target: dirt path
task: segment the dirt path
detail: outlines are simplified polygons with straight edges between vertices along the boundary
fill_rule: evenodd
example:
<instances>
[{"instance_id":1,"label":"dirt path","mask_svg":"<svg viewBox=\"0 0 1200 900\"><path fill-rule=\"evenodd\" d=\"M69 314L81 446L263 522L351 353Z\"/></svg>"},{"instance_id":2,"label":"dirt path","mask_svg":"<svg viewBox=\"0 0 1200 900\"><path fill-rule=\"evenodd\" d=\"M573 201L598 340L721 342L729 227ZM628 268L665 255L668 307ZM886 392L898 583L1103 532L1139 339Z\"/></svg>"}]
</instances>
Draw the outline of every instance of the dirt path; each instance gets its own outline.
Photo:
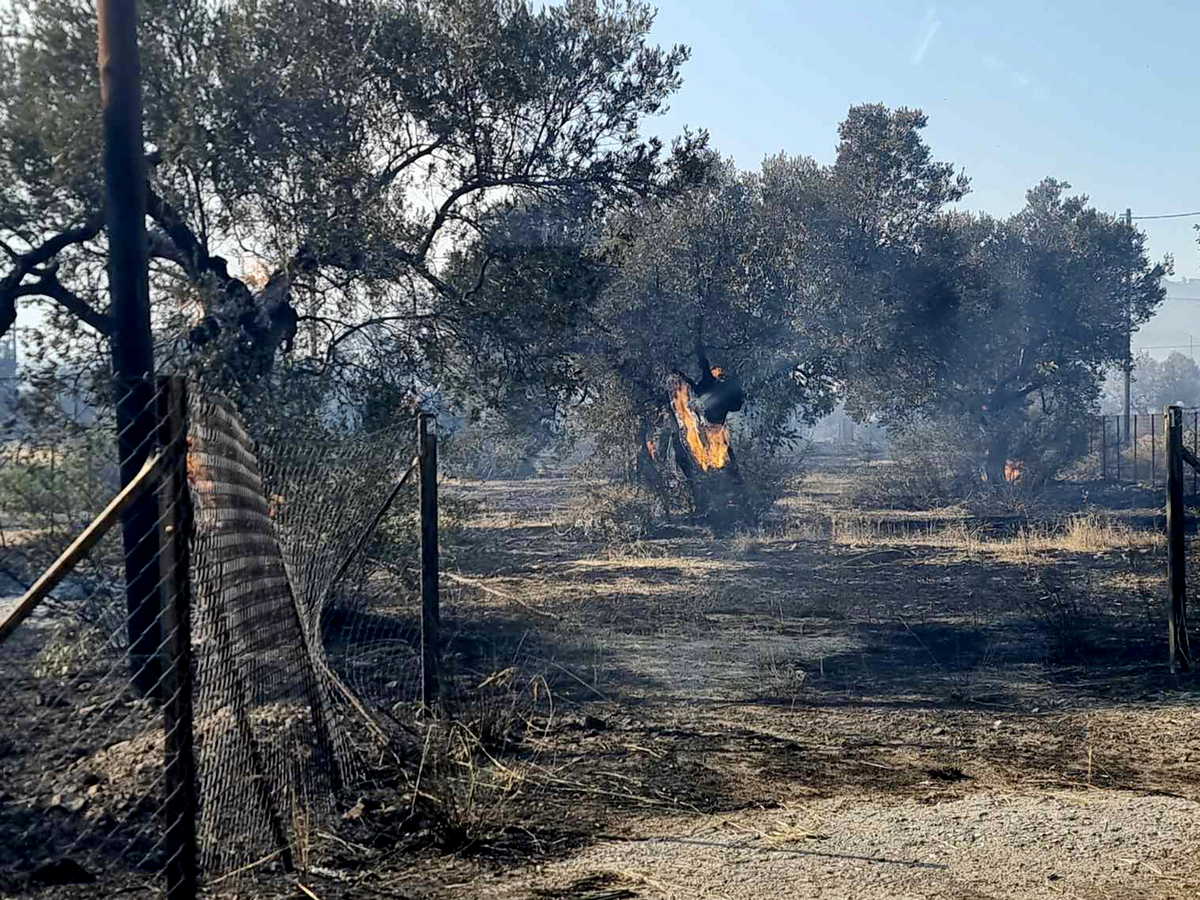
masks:
<instances>
[{"instance_id":1,"label":"dirt path","mask_svg":"<svg viewBox=\"0 0 1200 900\"><path fill-rule=\"evenodd\" d=\"M827 898L831 900L1038 900L1054 898L1200 898L1195 862L1188 851L1196 847L1200 804L1177 798L1136 796L1121 792L1093 791L1067 794L979 794L934 806L911 800L891 804L867 797L838 798L782 809L708 817L695 821L647 820L624 840L604 840L573 858L480 890L480 900L515 900L519 897L585 898L605 896L600 889L629 891L606 896L759 900L763 898Z\"/></svg>"}]
</instances>

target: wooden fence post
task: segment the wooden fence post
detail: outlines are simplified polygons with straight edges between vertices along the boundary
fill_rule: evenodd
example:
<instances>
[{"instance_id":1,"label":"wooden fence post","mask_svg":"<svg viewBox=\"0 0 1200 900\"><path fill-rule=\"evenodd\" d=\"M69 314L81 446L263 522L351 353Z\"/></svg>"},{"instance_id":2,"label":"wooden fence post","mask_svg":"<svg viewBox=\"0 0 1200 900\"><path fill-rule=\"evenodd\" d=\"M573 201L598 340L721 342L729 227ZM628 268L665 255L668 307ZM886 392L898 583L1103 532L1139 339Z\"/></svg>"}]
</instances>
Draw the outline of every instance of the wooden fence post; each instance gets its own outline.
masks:
<instances>
[{"instance_id":1,"label":"wooden fence post","mask_svg":"<svg viewBox=\"0 0 1200 900\"><path fill-rule=\"evenodd\" d=\"M419 493L421 528L422 642L422 705L427 710L434 710L438 704L440 688L440 629L438 551L437 451L436 420L432 414L422 413L418 420Z\"/></svg>"},{"instance_id":2,"label":"wooden fence post","mask_svg":"<svg viewBox=\"0 0 1200 900\"><path fill-rule=\"evenodd\" d=\"M1190 669L1190 654L1186 618L1186 552L1184 531L1183 480L1183 410L1176 406L1167 406L1165 413L1164 429L1166 437L1166 517L1168 574L1168 635L1169 667L1172 672Z\"/></svg>"},{"instance_id":3,"label":"wooden fence post","mask_svg":"<svg viewBox=\"0 0 1200 900\"><path fill-rule=\"evenodd\" d=\"M198 857L196 827L196 797L192 689L191 612L189 550L192 525L192 510L187 477L187 386L183 376L171 376L158 379L158 441L167 462L159 488L159 568L163 635L161 661L163 706L166 878L167 900L192 900L197 896Z\"/></svg>"}]
</instances>

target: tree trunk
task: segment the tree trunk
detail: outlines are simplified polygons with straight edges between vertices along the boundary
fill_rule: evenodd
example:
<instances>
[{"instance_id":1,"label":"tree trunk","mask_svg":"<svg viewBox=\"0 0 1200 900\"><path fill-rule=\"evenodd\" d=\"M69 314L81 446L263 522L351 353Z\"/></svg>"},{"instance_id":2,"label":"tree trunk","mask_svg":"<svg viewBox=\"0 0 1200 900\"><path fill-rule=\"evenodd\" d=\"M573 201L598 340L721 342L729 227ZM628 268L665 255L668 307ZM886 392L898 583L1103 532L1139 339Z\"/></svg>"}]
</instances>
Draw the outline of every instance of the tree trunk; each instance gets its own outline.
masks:
<instances>
[{"instance_id":1,"label":"tree trunk","mask_svg":"<svg viewBox=\"0 0 1200 900\"><path fill-rule=\"evenodd\" d=\"M1006 464L1009 460L1010 438L1006 430L992 436L988 442L985 466L985 472L988 484L993 487L1003 485L1006 481Z\"/></svg>"},{"instance_id":2,"label":"tree trunk","mask_svg":"<svg viewBox=\"0 0 1200 900\"><path fill-rule=\"evenodd\" d=\"M671 435L665 414L660 413L657 419L646 422L638 430L638 445L635 456L635 477L637 482L653 491L659 498L663 505L665 515L669 516L671 512L670 496L662 470L663 463L670 451Z\"/></svg>"},{"instance_id":3,"label":"tree trunk","mask_svg":"<svg viewBox=\"0 0 1200 900\"><path fill-rule=\"evenodd\" d=\"M728 429L724 422L713 423L705 416L705 395L697 395L690 382L676 374L667 381L672 411L672 439L677 463L689 486L698 516L716 528L722 529L735 523L743 514L742 481L729 441Z\"/></svg>"}]
</instances>

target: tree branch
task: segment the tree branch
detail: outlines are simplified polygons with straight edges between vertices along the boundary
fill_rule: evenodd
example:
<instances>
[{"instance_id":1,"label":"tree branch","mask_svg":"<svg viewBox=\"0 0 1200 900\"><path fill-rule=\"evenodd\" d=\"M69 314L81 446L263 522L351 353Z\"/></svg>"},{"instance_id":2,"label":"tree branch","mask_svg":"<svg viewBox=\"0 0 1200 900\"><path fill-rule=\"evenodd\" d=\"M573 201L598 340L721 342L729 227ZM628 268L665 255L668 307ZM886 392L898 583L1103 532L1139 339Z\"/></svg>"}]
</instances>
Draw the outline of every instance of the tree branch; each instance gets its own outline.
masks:
<instances>
[{"instance_id":1,"label":"tree branch","mask_svg":"<svg viewBox=\"0 0 1200 900\"><path fill-rule=\"evenodd\" d=\"M54 270L42 271L37 281L18 286L15 292L15 297L42 296L53 300L101 334L109 335L114 332L116 323L111 317L98 311L94 307L61 284Z\"/></svg>"},{"instance_id":2,"label":"tree branch","mask_svg":"<svg viewBox=\"0 0 1200 900\"><path fill-rule=\"evenodd\" d=\"M92 316L100 316L92 308L61 286L53 272L41 273L41 278L47 290L23 290L22 282L27 275L51 260L66 247L93 239L100 233L104 223L104 215L102 211L93 214L81 225L54 236L28 252L16 256L13 269L0 280L0 335L6 334L16 322L16 301L19 297L34 294L50 296L70 309L73 304L79 304L78 308L89 310ZM88 322L95 327L99 319ZM47 274L53 279L46 283ZM24 286L32 288L37 285Z\"/></svg>"}]
</instances>

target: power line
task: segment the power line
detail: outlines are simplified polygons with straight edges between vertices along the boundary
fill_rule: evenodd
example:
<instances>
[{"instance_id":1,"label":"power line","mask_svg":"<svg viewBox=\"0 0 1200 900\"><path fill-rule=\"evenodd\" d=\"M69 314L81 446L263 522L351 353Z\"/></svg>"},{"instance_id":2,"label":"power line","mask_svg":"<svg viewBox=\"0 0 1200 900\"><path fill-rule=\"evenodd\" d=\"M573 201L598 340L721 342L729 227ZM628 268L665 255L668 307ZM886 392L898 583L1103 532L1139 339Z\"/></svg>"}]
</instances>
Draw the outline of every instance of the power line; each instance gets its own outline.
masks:
<instances>
[{"instance_id":1,"label":"power line","mask_svg":"<svg viewBox=\"0 0 1200 900\"><path fill-rule=\"evenodd\" d=\"M1153 215L1147 215L1135 216L1129 217L1133 220L1166 219L1193 217L1200 216L1200 211L1189 212L1173 214Z\"/></svg>"}]
</instances>

